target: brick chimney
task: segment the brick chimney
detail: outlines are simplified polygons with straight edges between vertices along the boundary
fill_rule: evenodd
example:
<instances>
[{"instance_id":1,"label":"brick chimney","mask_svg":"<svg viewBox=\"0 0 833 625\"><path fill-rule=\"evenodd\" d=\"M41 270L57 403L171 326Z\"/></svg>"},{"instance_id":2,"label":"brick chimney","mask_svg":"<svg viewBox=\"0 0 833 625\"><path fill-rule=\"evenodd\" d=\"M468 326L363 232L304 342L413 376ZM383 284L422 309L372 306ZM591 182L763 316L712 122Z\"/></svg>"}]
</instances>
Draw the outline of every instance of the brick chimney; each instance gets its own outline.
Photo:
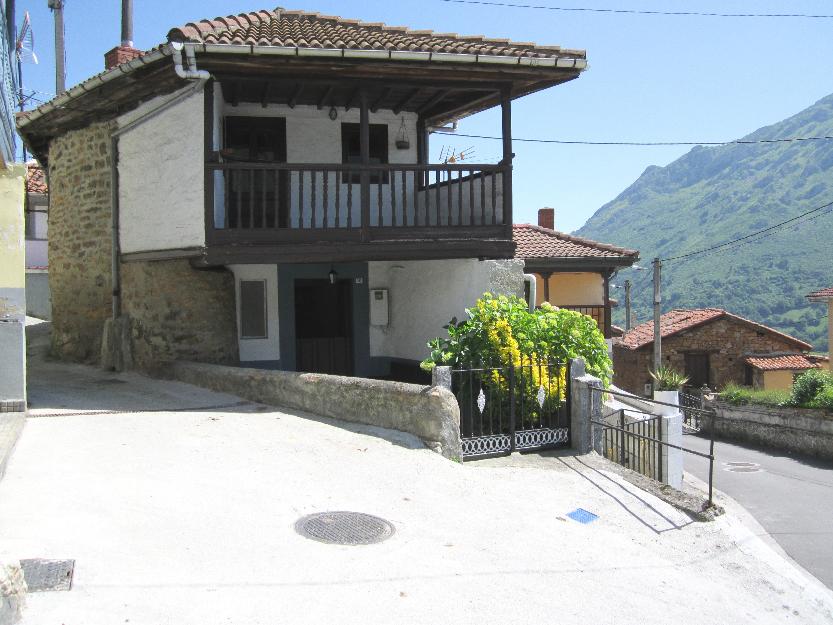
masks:
<instances>
[{"instance_id":1,"label":"brick chimney","mask_svg":"<svg viewBox=\"0 0 833 625\"><path fill-rule=\"evenodd\" d=\"M131 46L120 45L105 53L105 68L109 70L123 63L144 55L144 52Z\"/></svg>"},{"instance_id":2,"label":"brick chimney","mask_svg":"<svg viewBox=\"0 0 833 625\"><path fill-rule=\"evenodd\" d=\"M547 207L539 209L538 214L538 226L549 229L554 231L554 208Z\"/></svg>"}]
</instances>

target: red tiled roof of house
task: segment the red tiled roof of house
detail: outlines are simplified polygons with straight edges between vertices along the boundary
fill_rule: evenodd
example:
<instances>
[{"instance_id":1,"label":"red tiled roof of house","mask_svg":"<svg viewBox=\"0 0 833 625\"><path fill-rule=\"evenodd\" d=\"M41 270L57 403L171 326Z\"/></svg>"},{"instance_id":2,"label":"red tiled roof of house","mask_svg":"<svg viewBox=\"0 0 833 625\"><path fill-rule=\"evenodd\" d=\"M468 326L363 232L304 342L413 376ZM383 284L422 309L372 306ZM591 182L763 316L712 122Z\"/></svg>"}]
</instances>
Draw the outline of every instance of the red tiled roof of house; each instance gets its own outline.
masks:
<instances>
[{"instance_id":1,"label":"red tiled roof of house","mask_svg":"<svg viewBox=\"0 0 833 625\"><path fill-rule=\"evenodd\" d=\"M638 257L638 251L623 248L571 235L530 224L513 224L513 238L517 246L515 254L515 258L524 259L557 258L613 258L632 257L635 261Z\"/></svg>"},{"instance_id":2,"label":"red tiled roof of house","mask_svg":"<svg viewBox=\"0 0 833 625\"><path fill-rule=\"evenodd\" d=\"M487 38L481 35L464 36L453 33L439 33L429 30L414 30L401 26L390 26L377 22L371 23L300 10L288 10L277 8L212 19L205 19L172 29L168 35L168 40L216 44L289 47L328 49L386 50L542 58L562 57L585 58L585 51L562 49L558 46L541 46L527 42L512 42L507 39Z\"/></svg>"},{"instance_id":3,"label":"red tiled roof of house","mask_svg":"<svg viewBox=\"0 0 833 625\"><path fill-rule=\"evenodd\" d=\"M828 287L811 293L806 296L812 299L818 298L820 299L833 298L833 287Z\"/></svg>"},{"instance_id":4,"label":"red tiled roof of house","mask_svg":"<svg viewBox=\"0 0 833 625\"><path fill-rule=\"evenodd\" d=\"M761 331L776 335L791 342L800 349L807 350L813 348L810 344L764 325L739 316L718 308L691 309L676 309L664 314L660 318L660 329L661 337L665 338L724 317L750 325ZM652 320L634 327L621 338L619 344L629 349L637 349L653 343L654 324Z\"/></svg>"},{"instance_id":5,"label":"red tiled roof of house","mask_svg":"<svg viewBox=\"0 0 833 625\"><path fill-rule=\"evenodd\" d=\"M757 369L765 371L786 370L803 370L823 367L823 363L827 362L828 358L821 356L813 356L802 354L783 354L785 355L759 356L750 356L745 358L744 362Z\"/></svg>"},{"instance_id":6,"label":"red tiled roof of house","mask_svg":"<svg viewBox=\"0 0 833 625\"><path fill-rule=\"evenodd\" d=\"M45 173L43 169L38 163L33 162L27 164L26 189L27 193L48 193L48 190Z\"/></svg>"}]
</instances>

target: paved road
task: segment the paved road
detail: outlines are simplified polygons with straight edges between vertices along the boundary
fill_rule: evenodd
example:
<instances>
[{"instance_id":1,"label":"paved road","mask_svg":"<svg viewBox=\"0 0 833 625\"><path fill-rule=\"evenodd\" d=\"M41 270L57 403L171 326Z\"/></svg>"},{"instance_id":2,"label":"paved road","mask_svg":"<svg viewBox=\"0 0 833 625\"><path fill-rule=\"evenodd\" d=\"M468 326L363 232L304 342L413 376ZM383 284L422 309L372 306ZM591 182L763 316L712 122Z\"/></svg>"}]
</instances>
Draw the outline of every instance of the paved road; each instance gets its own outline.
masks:
<instances>
[{"instance_id":1,"label":"paved road","mask_svg":"<svg viewBox=\"0 0 833 625\"><path fill-rule=\"evenodd\" d=\"M833 463L764 449L723 442L715 442L715 486L744 506L783 549L786 553L833 590ZM704 481L708 480L708 460L688 454L685 459L687 471ZM708 452L709 439L692 435L685 437L685 445L697 450ZM735 472L728 463L753 463L748 469L741 465L735 465Z\"/></svg>"}]
</instances>

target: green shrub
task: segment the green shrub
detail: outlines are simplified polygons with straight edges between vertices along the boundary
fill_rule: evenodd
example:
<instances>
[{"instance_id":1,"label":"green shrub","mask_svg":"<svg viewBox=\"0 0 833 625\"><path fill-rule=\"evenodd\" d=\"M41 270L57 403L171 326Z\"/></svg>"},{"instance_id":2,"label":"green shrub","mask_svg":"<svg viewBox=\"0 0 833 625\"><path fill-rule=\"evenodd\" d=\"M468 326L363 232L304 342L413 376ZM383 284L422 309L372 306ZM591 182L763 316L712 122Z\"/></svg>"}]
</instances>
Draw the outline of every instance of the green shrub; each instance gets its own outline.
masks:
<instances>
[{"instance_id":1,"label":"green shrub","mask_svg":"<svg viewBox=\"0 0 833 625\"><path fill-rule=\"evenodd\" d=\"M721 398L733 405L737 406L752 403L773 406L777 406L786 405L790 397L790 392L786 390L758 390L747 387L740 386L730 381L722 390L720 394Z\"/></svg>"},{"instance_id":2,"label":"green shrub","mask_svg":"<svg viewBox=\"0 0 833 625\"><path fill-rule=\"evenodd\" d=\"M812 369L798 376L794 382L789 400L787 405L798 407L807 407L811 405L819 394L826 389L833 389L833 375L829 371L825 371L818 369Z\"/></svg>"},{"instance_id":3,"label":"green shrub","mask_svg":"<svg viewBox=\"0 0 833 625\"><path fill-rule=\"evenodd\" d=\"M833 411L833 385L824 388L819 392L811 403L811 407L816 408L825 409L829 411Z\"/></svg>"},{"instance_id":4,"label":"green shrub","mask_svg":"<svg viewBox=\"0 0 833 625\"><path fill-rule=\"evenodd\" d=\"M453 318L446 327L448 338L437 338L429 342L430 355L422 362L422 368L429 371L436 365L449 365L456 368L462 368L481 365L488 367L522 366L532 362L564 362L580 357L584 359L587 373L600 378L607 387L612 377L612 365L605 340L596 323L591 317L574 311L555 308L546 303L531 313L525 301L516 297L497 296L487 293L465 312L469 318L461 321Z\"/></svg>"}]
</instances>

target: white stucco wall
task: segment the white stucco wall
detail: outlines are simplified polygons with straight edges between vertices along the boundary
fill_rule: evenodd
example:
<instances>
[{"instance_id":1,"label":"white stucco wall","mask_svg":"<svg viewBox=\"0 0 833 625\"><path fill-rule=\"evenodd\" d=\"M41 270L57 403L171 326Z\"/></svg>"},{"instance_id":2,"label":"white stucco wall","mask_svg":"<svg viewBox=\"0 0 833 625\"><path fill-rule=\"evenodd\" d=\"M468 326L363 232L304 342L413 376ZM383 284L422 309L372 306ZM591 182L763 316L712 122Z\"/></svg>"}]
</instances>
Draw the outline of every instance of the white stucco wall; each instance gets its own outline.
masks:
<instances>
[{"instance_id":1,"label":"white stucco wall","mask_svg":"<svg viewBox=\"0 0 833 625\"><path fill-rule=\"evenodd\" d=\"M465 309L472 306L484 292L523 296L523 260L493 260L460 259L456 260L368 262L369 289L389 288L390 324L386 327L370 326L370 355L422 361L427 355L426 341L446 334L443 328L454 315L459 319L465 318Z\"/></svg>"},{"instance_id":2,"label":"white stucco wall","mask_svg":"<svg viewBox=\"0 0 833 625\"><path fill-rule=\"evenodd\" d=\"M120 244L123 253L204 246L204 93L200 91L121 136L119 143ZM120 128L173 96L163 96L152 100L118 120Z\"/></svg>"},{"instance_id":3,"label":"white stucco wall","mask_svg":"<svg viewBox=\"0 0 833 625\"><path fill-rule=\"evenodd\" d=\"M253 265L233 265L227 266L235 275L235 289L239 351L241 361L271 361L280 360L279 331L278 290L277 279L278 265ZM266 286L267 337L262 339L248 339L240 338L240 282L244 280L265 280Z\"/></svg>"}]
</instances>

